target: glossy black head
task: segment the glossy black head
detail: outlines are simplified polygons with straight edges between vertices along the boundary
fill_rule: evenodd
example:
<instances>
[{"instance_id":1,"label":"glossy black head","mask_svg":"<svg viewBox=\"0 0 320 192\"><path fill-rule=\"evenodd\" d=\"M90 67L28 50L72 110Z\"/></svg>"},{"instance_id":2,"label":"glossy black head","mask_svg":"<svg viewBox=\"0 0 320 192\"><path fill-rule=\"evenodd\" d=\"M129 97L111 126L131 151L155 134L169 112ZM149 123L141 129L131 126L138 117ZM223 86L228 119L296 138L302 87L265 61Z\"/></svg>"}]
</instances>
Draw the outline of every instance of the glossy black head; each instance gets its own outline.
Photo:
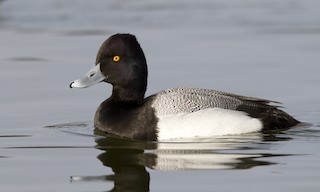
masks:
<instances>
[{"instance_id":1,"label":"glossy black head","mask_svg":"<svg viewBox=\"0 0 320 192\"><path fill-rule=\"evenodd\" d=\"M98 52L96 60L96 65L100 63L100 69L102 73L106 78L105 81L113 85L113 97L122 100L132 100L143 99L146 90L147 84L147 66L145 57L143 52L139 44L134 35L128 34L115 34L107 39L101 46Z\"/></svg>"}]
</instances>

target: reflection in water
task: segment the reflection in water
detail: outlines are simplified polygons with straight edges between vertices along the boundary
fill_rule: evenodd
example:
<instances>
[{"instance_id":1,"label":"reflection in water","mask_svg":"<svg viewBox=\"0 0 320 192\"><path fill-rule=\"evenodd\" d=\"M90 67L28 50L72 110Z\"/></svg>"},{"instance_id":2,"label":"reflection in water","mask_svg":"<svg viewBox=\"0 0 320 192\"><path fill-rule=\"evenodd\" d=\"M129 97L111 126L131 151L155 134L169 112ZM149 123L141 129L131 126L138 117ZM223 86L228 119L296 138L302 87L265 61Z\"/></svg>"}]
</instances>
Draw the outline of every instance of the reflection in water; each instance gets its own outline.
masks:
<instances>
[{"instance_id":1,"label":"reflection in water","mask_svg":"<svg viewBox=\"0 0 320 192\"><path fill-rule=\"evenodd\" d=\"M100 149L104 152L97 157L104 165L113 169L114 175L90 177L73 177L72 180L83 180L87 181L104 179L105 180L114 182L114 186L113 191L149 191L150 176L146 169L147 168L158 170L188 170L221 169L247 169L259 166L271 165L276 163L265 160L268 157L278 156L284 154L274 154L260 153L262 151L270 148L270 142L288 140L291 138L283 137L277 137L271 134L263 135L258 133L250 135L234 136L206 139L189 140L166 142L148 142L127 140L104 135L101 137L96 138L96 148ZM101 136L102 132L96 131L96 134ZM264 157L264 160L259 159Z\"/></svg>"},{"instance_id":2,"label":"reflection in water","mask_svg":"<svg viewBox=\"0 0 320 192\"><path fill-rule=\"evenodd\" d=\"M119 149L113 148L115 149L110 148L103 153L96 157L102 162L104 166L110 167L114 173L114 175L100 176L75 176L71 177L72 181L94 181L99 180L114 181L114 188L110 191L149 191L150 176L143 164L144 159L143 150L133 149ZM149 159L154 159L153 157Z\"/></svg>"},{"instance_id":3,"label":"reflection in water","mask_svg":"<svg viewBox=\"0 0 320 192\"><path fill-rule=\"evenodd\" d=\"M111 167L115 175L106 179L114 181L114 187L113 191L149 191L149 187L150 177L149 173L146 170L145 166L141 165L143 160L143 150L127 149L110 149L98 156L98 159L106 166Z\"/></svg>"},{"instance_id":4,"label":"reflection in water","mask_svg":"<svg viewBox=\"0 0 320 192\"><path fill-rule=\"evenodd\" d=\"M121 158L125 162L130 161L131 164L148 167L152 169L161 170L181 170L204 169L247 169L257 166L274 164L271 162L259 160L258 158L276 156L273 154L258 153L257 150L264 150L270 148L268 141L285 141L291 139L287 137L281 137L269 134L264 135L258 133L250 135L231 136L225 137L220 137L205 139L201 139L179 140L168 142L153 142L135 141L111 137L110 136L102 137L96 139L96 147L106 152L103 153L113 153L116 155L107 160L112 163L112 158ZM109 166L109 162L103 162L105 165ZM121 162L120 159L117 159L117 162Z\"/></svg>"}]
</instances>

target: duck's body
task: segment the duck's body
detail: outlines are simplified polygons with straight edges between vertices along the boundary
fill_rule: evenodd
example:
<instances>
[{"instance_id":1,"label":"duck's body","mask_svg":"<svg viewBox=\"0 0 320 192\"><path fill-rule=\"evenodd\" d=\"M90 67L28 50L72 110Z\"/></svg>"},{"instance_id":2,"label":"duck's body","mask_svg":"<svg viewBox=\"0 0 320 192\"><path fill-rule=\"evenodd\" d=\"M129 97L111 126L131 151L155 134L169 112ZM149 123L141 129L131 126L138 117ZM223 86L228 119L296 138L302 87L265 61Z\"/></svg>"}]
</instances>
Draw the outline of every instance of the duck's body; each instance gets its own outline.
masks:
<instances>
[{"instance_id":1,"label":"duck's body","mask_svg":"<svg viewBox=\"0 0 320 192\"><path fill-rule=\"evenodd\" d=\"M113 85L113 91L111 97L102 103L97 110L94 121L95 127L108 133L127 138L145 140L162 140L178 138L207 137L221 135L238 134L268 130L279 130L291 127L300 122L271 104L276 102L257 98L241 96L223 92L205 89L187 88L178 88L165 90L151 96L144 98L147 85L147 67L145 58L142 49L134 36L129 34L116 34L105 41L98 52L95 69L90 71L85 77L70 84L70 87L86 87L101 81L105 81Z\"/></svg>"}]
</instances>

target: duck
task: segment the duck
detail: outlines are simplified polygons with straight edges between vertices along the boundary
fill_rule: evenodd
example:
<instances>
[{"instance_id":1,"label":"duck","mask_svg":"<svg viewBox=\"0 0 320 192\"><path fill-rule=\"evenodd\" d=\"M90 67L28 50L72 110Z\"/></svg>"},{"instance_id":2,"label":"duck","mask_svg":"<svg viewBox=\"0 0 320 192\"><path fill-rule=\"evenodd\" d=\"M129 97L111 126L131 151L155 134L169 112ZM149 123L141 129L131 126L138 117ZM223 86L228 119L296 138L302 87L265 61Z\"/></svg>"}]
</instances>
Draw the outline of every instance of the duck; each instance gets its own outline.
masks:
<instances>
[{"instance_id":1,"label":"duck","mask_svg":"<svg viewBox=\"0 0 320 192\"><path fill-rule=\"evenodd\" d=\"M181 87L164 90L146 97L145 96L147 87L148 69L145 55L137 39L134 35L125 33L119 33L111 36L103 42L97 54L95 64L91 70L82 77L70 83L70 88L86 88L100 82L105 82L112 85L112 92L111 96L101 103L96 112L94 118L94 127L99 130L108 134L127 139L151 141L162 141L175 139L192 138L205 138L219 136L234 135L258 132L269 132L285 130L300 123L300 122L279 108L279 102L253 97L243 96L215 90L199 88L189 88Z\"/></svg>"}]
</instances>

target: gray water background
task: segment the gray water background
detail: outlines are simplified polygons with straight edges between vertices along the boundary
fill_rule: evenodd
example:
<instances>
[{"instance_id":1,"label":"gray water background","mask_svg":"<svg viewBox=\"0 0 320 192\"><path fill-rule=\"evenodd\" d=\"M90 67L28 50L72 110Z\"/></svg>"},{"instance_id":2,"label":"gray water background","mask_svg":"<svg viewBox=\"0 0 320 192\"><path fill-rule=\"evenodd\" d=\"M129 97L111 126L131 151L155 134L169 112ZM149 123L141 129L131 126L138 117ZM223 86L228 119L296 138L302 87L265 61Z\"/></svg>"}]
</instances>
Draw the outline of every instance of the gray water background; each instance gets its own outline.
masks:
<instances>
[{"instance_id":1,"label":"gray water background","mask_svg":"<svg viewBox=\"0 0 320 192\"><path fill-rule=\"evenodd\" d=\"M0 106L0 191L103 191L128 187L134 190L169 191L307 191L319 191L320 187L320 128L320 86L320 1L312 0L301 1L291 0L238 0L158 1L46 0L9 0L0 2L0 79L1 83ZM133 142L101 137L93 133L92 119L97 106L111 94L111 86L104 84L81 90L71 90L68 86L70 82L84 74L94 63L97 51L101 44L108 36L118 32L131 33L136 35L147 57L149 68L148 95L167 88L182 86L208 88L283 102L284 110L302 121L313 125L274 134L266 135L260 133L168 143Z\"/></svg>"}]
</instances>

